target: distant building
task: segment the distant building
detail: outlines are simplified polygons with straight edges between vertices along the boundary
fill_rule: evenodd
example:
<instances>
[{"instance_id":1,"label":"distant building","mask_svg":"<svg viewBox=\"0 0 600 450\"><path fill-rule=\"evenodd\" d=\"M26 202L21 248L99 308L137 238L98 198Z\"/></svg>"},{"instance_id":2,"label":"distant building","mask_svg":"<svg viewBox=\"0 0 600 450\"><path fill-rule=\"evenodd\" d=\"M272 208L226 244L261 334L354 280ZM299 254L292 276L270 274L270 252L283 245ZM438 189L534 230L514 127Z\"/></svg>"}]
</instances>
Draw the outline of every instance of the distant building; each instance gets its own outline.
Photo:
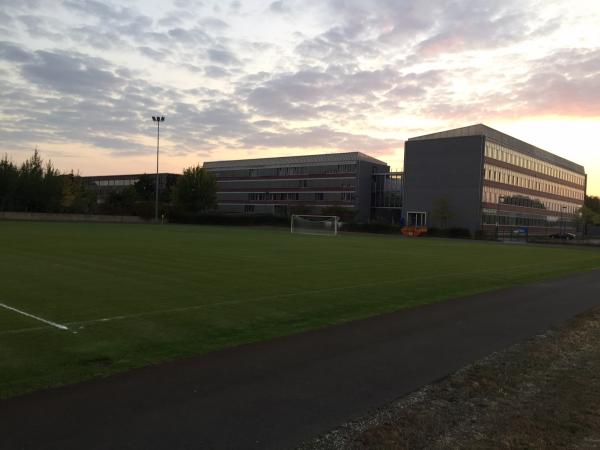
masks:
<instances>
[{"instance_id":1,"label":"distant building","mask_svg":"<svg viewBox=\"0 0 600 450\"><path fill-rule=\"evenodd\" d=\"M88 186L97 192L99 201L100 203L112 192L118 191L130 186L134 186L142 175L146 175L155 180L156 174L124 174L122 175L85 176L82 178ZM166 189L176 182L177 178L181 175L170 173L159 173L159 191L166 192Z\"/></svg>"},{"instance_id":2,"label":"distant building","mask_svg":"<svg viewBox=\"0 0 600 450\"><path fill-rule=\"evenodd\" d=\"M547 234L576 231L576 218L585 198L587 177L582 166L483 125L470 126L411 138L405 144L404 172L393 172L385 162L359 152L205 162L203 167L216 176L218 188L217 199L219 212L226 214L270 214L274 215L311 214L346 215L360 222L379 221L423 227L464 228L471 232ZM99 193L100 202L112 191L136 184L142 174L82 177ZM159 180L161 193L177 180L178 174L160 173Z\"/></svg>"},{"instance_id":3,"label":"distant building","mask_svg":"<svg viewBox=\"0 0 600 450\"><path fill-rule=\"evenodd\" d=\"M447 210L442 213L446 226L467 228L473 233L482 230L486 232L504 231L517 232L522 231L531 234L545 234L575 231L575 218L578 211L583 205L586 191L586 174L583 166L565 159L483 125L480 124L412 138L406 142L404 163L405 179L403 216L409 225L441 226L440 208Z\"/></svg>"},{"instance_id":4,"label":"distant building","mask_svg":"<svg viewBox=\"0 0 600 450\"><path fill-rule=\"evenodd\" d=\"M371 209L375 207L375 201L373 184L374 174L390 173L388 165L384 162L359 152L301 156L206 162L203 167L216 175L218 184L218 210L225 213L290 215L295 212L306 214L310 212L317 214L342 208L354 214L357 220L367 222L371 216Z\"/></svg>"}]
</instances>

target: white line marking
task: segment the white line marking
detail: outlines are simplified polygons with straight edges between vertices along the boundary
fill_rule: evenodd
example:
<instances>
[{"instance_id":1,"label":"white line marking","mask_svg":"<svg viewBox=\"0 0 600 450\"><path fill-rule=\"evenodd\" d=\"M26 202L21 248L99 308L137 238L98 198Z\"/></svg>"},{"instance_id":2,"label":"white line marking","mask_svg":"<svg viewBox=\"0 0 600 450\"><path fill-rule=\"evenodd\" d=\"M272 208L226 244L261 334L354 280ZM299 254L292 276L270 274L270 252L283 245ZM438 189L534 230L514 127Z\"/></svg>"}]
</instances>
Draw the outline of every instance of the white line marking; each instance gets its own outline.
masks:
<instances>
[{"instance_id":1,"label":"white line marking","mask_svg":"<svg viewBox=\"0 0 600 450\"><path fill-rule=\"evenodd\" d=\"M7 305L0 302L0 306L6 309L17 313L34 319L40 321L49 325L56 328L63 330L68 330L69 328L67 326L53 322L26 312L20 310Z\"/></svg>"},{"instance_id":2,"label":"white line marking","mask_svg":"<svg viewBox=\"0 0 600 450\"><path fill-rule=\"evenodd\" d=\"M12 334L19 334L34 331L39 331L51 329L47 326L45 325L43 326L33 327L16 329L8 330L4 330L0 331L0 336Z\"/></svg>"},{"instance_id":3,"label":"white line marking","mask_svg":"<svg viewBox=\"0 0 600 450\"><path fill-rule=\"evenodd\" d=\"M292 297L300 295L306 295L345 290L366 287L378 286L384 284L395 284L408 281L442 278L449 276L458 276L482 273L493 278L493 275L502 274L516 270L534 267L547 264L545 263L528 264L517 265L492 271L488 270L446 273L418 277L402 278L394 280L387 280L321 289L308 290L283 294L278 294L247 299L241 299L183 307L157 310L131 314L80 321L67 322L66 324L72 326L115 321L147 316L181 312L242 303L248 303L279 298ZM0 331L0 335L9 334L15 334L44 329L44 327L37 327L35 328L27 328L12 330ZM0 303L4 307L26 315L59 328L67 330L68 328L64 325L56 324L14 309L5 305ZM600 267L590 267L568 275L573 275L578 272L580 273L597 270L600 270ZM537 281L533 281L532 284L541 282L542 280Z\"/></svg>"},{"instance_id":4,"label":"white line marking","mask_svg":"<svg viewBox=\"0 0 600 450\"><path fill-rule=\"evenodd\" d=\"M535 263L514 266L495 271L483 270L479 271L459 272L423 276L419 277L401 278L394 280L388 280L350 285L328 288L308 290L303 291L250 298L233 300L167 309L163 309L138 313L80 321L71 322L67 322L68 325L82 325L115 321L155 315L175 313L236 304L256 302L281 298L287 298L302 295L307 295L316 294L368 287L375 287L384 284L396 284L409 281L436 279L452 276L468 275L482 273L492 278L498 274L503 274L515 270L519 270L523 268L545 265L545 263ZM600 266L580 271L594 270L599 270ZM535 280L531 283L538 283Z\"/></svg>"}]
</instances>

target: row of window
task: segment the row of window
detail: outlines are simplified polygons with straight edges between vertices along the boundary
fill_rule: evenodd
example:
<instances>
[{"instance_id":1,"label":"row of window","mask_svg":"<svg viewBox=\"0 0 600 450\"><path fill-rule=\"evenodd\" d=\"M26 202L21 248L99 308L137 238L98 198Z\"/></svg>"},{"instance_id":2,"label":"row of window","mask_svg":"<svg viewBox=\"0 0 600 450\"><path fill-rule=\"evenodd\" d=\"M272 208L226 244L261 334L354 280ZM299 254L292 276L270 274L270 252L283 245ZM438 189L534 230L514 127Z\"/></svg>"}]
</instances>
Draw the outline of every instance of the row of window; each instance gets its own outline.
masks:
<instances>
[{"instance_id":1,"label":"row of window","mask_svg":"<svg viewBox=\"0 0 600 450\"><path fill-rule=\"evenodd\" d=\"M135 185L135 183L139 180L135 179L109 179L105 180L96 180L92 183L98 186L130 186Z\"/></svg>"},{"instance_id":2,"label":"row of window","mask_svg":"<svg viewBox=\"0 0 600 450\"><path fill-rule=\"evenodd\" d=\"M216 174L218 178L247 177L278 176L295 176L318 175L349 173L356 173L357 164L332 164L330 165L313 165L286 167L264 168L233 169L229 170L225 169L208 169Z\"/></svg>"},{"instance_id":3,"label":"row of window","mask_svg":"<svg viewBox=\"0 0 600 450\"><path fill-rule=\"evenodd\" d=\"M299 193L248 193L248 200L253 201L279 200L283 201L286 200L299 200Z\"/></svg>"},{"instance_id":4,"label":"row of window","mask_svg":"<svg viewBox=\"0 0 600 450\"><path fill-rule=\"evenodd\" d=\"M557 166L520 153L493 142L486 140L485 151L485 156L491 158L534 171L566 181L576 184L583 187L585 184L585 177L576 173Z\"/></svg>"},{"instance_id":5,"label":"row of window","mask_svg":"<svg viewBox=\"0 0 600 450\"><path fill-rule=\"evenodd\" d=\"M500 205L505 204L530 208L535 208L547 210L556 213L563 213L573 214L577 213L581 207L581 205L563 201L551 200L542 197L529 195L525 195L518 193L512 192L508 190L484 186L483 190L482 201L487 203L491 203Z\"/></svg>"},{"instance_id":6,"label":"row of window","mask_svg":"<svg viewBox=\"0 0 600 450\"><path fill-rule=\"evenodd\" d=\"M231 180L219 183L219 189L233 190L237 189L244 190L250 189L255 190L270 190L296 188L340 188L344 189L349 188L354 188L355 184L355 178L339 177L341 178L323 178L311 179L289 180L284 179L268 180L254 180L250 183L249 180Z\"/></svg>"},{"instance_id":7,"label":"row of window","mask_svg":"<svg viewBox=\"0 0 600 450\"><path fill-rule=\"evenodd\" d=\"M484 179L520 187L537 191L561 196L579 200L584 200L584 192L580 190L569 188L557 183L550 182L545 180L506 169L497 167L485 163L484 168Z\"/></svg>"},{"instance_id":8,"label":"row of window","mask_svg":"<svg viewBox=\"0 0 600 450\"><path fill-rule=\"evenodd\" d=\"M299 193L248 193L246 198L250 201L297 201L301 200ZM333 197L338 196L338 199L342 201L354 201L355 197L355 194L351 192L344 192L340 193L327 193L327 200L337 200ZM321 201L325 200L325 193L315 192L317 193L312 193L312 197L308 197L307 194L302 196L302 200L307 201L313 200L316 201Z\"/></svg>"},{"instance_id":9,"label":"row of window","mask_svg":"<svg viewBox=\"0 0 600 450\"><path fill-rule=\"evenodd\" d=\"M508 225L513 226L536 227L546 227L550 228L555 227L563 227L567 228L575 225L572 219L567 217L536 215L527 215L516 213L501 212L497 215L496 211L487 209L483 211L483 225L500 225L504 226Z\"/></svg>"},{"instance_id":10,"label":"row of window","mask_svg":"<svg viewBox=\"0 0 600 450\"><path fill-rule=\"evenodd\" d=\"M373 208L400 208L402 205L402 194L398 192L377 192L372 194L371 200L371 204Z\"/></svg>"}]
</instances>

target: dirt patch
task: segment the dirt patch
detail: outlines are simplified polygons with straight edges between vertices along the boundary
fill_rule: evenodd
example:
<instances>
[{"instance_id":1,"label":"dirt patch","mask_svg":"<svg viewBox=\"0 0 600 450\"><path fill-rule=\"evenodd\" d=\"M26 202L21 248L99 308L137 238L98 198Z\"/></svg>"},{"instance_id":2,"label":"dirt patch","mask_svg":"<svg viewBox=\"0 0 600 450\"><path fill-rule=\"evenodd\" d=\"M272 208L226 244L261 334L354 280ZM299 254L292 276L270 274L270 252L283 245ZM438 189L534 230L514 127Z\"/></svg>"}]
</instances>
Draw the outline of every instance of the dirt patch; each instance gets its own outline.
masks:
<instances>
[{"instance_id":1,"label":"dirt patch","mask_svg":"<svg viewBox=\"0 0 600 450\"><path fill-rule=\"evenodd\" d=\"M439 382L428 386L360 420L346 424L322 437L301 447L305 449L354 449L483 448L600 448L600 307L574 319L562 327L493 355L461 370Z\"/></svg>"}]
</instances>

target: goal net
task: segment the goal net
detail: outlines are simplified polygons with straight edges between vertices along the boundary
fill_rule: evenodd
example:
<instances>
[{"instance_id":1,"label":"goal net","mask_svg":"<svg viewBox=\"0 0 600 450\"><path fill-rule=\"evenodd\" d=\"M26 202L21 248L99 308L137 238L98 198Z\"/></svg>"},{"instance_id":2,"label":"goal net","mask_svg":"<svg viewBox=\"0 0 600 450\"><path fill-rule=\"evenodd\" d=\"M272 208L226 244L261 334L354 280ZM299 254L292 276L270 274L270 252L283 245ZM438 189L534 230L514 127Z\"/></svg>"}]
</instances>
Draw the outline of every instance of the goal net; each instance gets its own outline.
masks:
<instances>
[{"instance_id":1,"label":"goal net","mask_svg":"<svg viewBox=\"0 0 600 450\"><path fill-rule=\"evenodd\" d=\"M291 233L309 234L330 235L337 235L338 231L339 218L336 216L310 215L291 215Z\"/></svg>"}]
</instances>

